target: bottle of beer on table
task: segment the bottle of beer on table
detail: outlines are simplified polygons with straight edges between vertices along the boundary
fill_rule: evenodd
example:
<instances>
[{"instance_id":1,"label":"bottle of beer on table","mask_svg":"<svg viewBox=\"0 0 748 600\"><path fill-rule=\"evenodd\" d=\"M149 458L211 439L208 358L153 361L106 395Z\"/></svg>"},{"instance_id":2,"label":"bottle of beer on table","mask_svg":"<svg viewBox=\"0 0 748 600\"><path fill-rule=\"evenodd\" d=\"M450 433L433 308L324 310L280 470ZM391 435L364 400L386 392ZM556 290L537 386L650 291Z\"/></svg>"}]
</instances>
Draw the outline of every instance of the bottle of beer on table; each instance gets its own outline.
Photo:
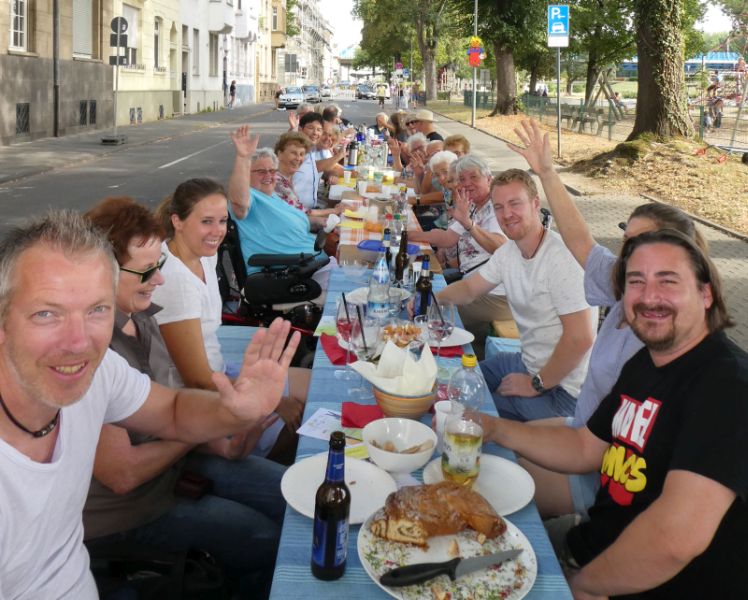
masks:
<instances>
[{"instance_id":1,"label":"bottle of beer on table","mask_svg":"<svg viewBox=\"0 0 748 600\"><path fill-rule=\"evenodd\" d=\"M384 249L386 262L389 268L392 263L391 241L392 237L392 231L389 220L385 220L385 225L383 231L383 237L382 242Z\"/></svg>"},{"instance_id":2,"label":"bottle of beer on table","mask_svg":"<svg viewBox=\"0 0 748 600\"><path fill-rule=\"evenodd\" d=\"M429 257L424 255L419 278L415 287L415 297L414 312L415 316L422 315L426 315L431 301L432 286L429 271Z\"/></svg>"},{"instance_id":3,"label":"bottle of beer on table","mask_svg":"<svg viewBox=\"0 0 748 600\"><path fill-rule=\"evenodd\" d=\"M405 274L409 264L409 258L407 250L408 242L407 228L402 230L399 249L395 259L395 280L398 285L402 285L404 282Z\"/></svg>"},{"instance_id":4,"label":"bottle of beer on table","mask_svg":"<svg viewBox=\"0 0 748 600\"><path fill-rule=\"evenodd\" d=\"M345 437L343 432L335 431L330 436L328 460L325 479L316 492L311 569L312 573L316 578L324 580L336 580L344 574L347 555L350 503L350 492L344 480L344 461Z\"/></svg>"}]
</instances>

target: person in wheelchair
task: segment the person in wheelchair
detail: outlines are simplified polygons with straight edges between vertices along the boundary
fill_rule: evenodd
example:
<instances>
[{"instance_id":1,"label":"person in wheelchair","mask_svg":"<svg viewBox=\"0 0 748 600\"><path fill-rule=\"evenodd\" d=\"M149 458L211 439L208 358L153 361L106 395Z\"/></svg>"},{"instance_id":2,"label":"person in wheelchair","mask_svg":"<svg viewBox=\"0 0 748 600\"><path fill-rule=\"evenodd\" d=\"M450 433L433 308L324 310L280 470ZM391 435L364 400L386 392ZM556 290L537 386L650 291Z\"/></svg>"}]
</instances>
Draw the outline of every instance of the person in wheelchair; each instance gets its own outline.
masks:
<instances>
[{"instance_id":1,"label":"person in wheelchair","mask_svg":"<svg viewBox=\"0 0 748 600\"><path fill-rule=\"evenodd\" d=\"M180 184L172 195L166 198L157 209L157 216L168 238L161 246L168 259L163 268L165 283L154 290L152 299L163 308L154 315L169 352L184 383L191 387L214 390L213 371L224 372L231 377L235 374L235 365L225 364L216 331L221 324L223 303L220 293L216 268L218 249L226 234L228 217L228 201L223 186L209 179L192 179ZM261 456L278 456L278 460L288 463L293 460L296 440L295 432L300 422L309 383L309 371L305 369L290 369L287 388L276 411L283 419L268 427L252 452Z\"/></svg>"},{"instance_id":2,"label":"person in wheelchair","mask_svg":"<svg viewBox=\"0 0 748 600\"><path fill-rule=\"evenodd\" d=\"M85 540L95 556L109 544L127 541L152 545L175 553L198 548L207 551L239 579L249 572L257 572L267 586L271 577L286 505L280 492L280 482L285 470L279 463L249 454L266 426L277 420L276 416L252 430L199 445L163 440L112 424L103 425L96 452L93 475L83 514ZM119 266L115 322L110 348L122 356L134 368L148 375L152 380L169 387L183 387L182 379L169 354L154 316L161 308L151 302L152 292L165 282L161 270L167 257L162 251L163 228L149 210L128 197L106 198L85 215L108 236Z\"/></svg>"}]
</instances>

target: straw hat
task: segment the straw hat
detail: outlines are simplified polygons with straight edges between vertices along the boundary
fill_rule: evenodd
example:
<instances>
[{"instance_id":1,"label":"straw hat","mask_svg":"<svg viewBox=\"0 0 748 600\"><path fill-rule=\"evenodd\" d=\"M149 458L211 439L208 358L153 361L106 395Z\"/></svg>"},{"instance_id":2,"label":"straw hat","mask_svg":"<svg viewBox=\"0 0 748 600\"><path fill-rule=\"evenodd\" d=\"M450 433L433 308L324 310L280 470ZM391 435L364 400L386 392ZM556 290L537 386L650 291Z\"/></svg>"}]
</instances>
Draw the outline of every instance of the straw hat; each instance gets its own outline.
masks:
<instances>
[{"instance_id":1,"label":"straw hat","mask_svg":"<svg viewBox=\"0 0 748 600\"><path fill-rule=\"evenodd\" d=\"M415 115L415 119L420 121L424 121L433 122L434 120L433 112L425 109L421 109L416 111Z\"/></svg>"}]
</instances>

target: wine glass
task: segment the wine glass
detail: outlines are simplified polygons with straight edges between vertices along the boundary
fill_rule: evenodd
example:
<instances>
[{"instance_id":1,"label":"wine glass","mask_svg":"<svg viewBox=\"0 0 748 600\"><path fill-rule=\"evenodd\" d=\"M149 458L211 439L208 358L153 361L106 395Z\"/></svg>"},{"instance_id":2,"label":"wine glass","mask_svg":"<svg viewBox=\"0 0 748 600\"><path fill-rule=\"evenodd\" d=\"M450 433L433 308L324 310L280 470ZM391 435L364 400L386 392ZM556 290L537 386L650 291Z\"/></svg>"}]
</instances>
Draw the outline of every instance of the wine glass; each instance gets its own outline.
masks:
<instances>
[{"instance_id":1,"label":"wine glass","mask_svg":"<svg viewBox=\"0 0 748 600\"><path fill-rule=\"evenodd\" d=\"M367 269L367 264L363 261L359 259L351 257L340 259L339 264L343 271L347 280L359 283L362 275L364 275ZM355 306L354 311L355 313Z\"/></svg>"},{"instance_id":2,"label":"wine glass","mask_svg":"<svg viewBox=\"0 0 748 600\"><path fill-rule=\"evenodd\" d=\"M369 361L375 356L379 343L381 331L381 321L375 317L357 315L353 320L351 328L350 341L350 345L359 360L364 361ZM365 400L372 396L370 388L364 384L363 376L360 376L361 381L360 386L349 390L349 396L358 400Z\"/></svg>"},{"instance_id":3,"label":"wine glass","mask_svg":"<svg viewBox=\"0 0 748 600\"><path fill-rule=\"evenodd\" d=\"M428 308L427 315L428 328L431 338L437 342L437 357L439 357L442 342L449 337L454 329L455 313L454 305L444 303L442 304L432 301Z\"/></svg>"},{"instance_id":4,"label":"wine glass","mask_svg":"<svg viewBox=\"0 0 748 600\"><path fill-rule=\"evenodd\" d=\"M350 337L352 324L356 314L356 306L350 302L347 302L340 298L337 305L336 321L336 325L339 338L345 343L346 354L345 365L345 369L335 369L334 374L335 378L342 381L351 381L356 378L355 374L350 368Z\"/></svg>"}]
</instances>

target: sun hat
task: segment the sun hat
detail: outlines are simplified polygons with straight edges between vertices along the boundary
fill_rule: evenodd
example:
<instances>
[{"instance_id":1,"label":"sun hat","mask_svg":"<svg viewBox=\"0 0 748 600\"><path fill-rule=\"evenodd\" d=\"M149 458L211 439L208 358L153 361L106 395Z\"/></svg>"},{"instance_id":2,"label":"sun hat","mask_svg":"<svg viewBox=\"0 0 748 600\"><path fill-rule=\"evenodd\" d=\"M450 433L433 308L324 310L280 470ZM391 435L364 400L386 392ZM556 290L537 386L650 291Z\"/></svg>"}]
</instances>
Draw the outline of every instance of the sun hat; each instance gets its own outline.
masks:
<instances>
[{"instance_id":1,"label":"sun hat","mask_svg":"<svg viewBox=\"0 0 748 600\"><path fill-rule=\"evenodd\" d=\"M421 109L416 111L415 116L415 120L422 121L426 121L433 122L434 120L433 112L425 109Z\"/></svg>"}]
</instances>

